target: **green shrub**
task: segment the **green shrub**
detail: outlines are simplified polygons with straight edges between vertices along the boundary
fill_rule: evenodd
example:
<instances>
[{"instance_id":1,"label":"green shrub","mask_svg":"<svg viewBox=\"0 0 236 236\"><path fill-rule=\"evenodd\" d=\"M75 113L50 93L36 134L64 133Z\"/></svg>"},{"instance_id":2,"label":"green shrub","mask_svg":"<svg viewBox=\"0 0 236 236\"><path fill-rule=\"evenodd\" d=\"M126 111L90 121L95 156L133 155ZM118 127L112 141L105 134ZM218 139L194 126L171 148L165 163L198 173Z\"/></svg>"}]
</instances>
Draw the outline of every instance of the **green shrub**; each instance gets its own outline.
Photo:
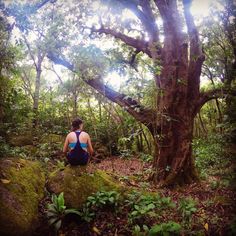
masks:
<instances>
[{"instance_id":1,"label":"green shrub","mask_svg":"<svg viewBox=\"0 0 236 236\"><path fill-rule=\"evenodd\" d=\"M106 206L112 206L117 207L119 199L119 193L115 191L98 191L98 192L88 197L86 203L85 203L80 211L80 214L81 218L87 222L89 222L94 218L95 214L96 211L100 208L102 208Z\"/></svg>"},{"instance_id":2,"label":"green shrub","mask_svg":"<svg viewBox=\"0 0 236 236\"><path fill-rule=\"evenodd\" d=\"M118 204L119 196L118 192L114 191L98 191L97 193L93 194L93 195L88 197L87 200L88 206L100 207L102 207L106 205L115 206L119 205Z\"/></svg>"},{"instance_id":3,"label":"green shrub","mask_svg":"<svg viewBox=\"0 0 236 236\"><path fill-rule=\"evenodd\" d=\"M153 161L153 156L149 154L141 153L140 152L140 156L139 154L141 160L145 162L149 162Z\"/></svg>"},{"instance_id":4,"label":"green shrub","mask_svg":"<svg viewBox=\"0 0 236 236\"><path fill-rule=\"evenodd\" d=\"M135 225L133 230L132 231L132 235L137 236L144 236L148 234L149 230L148 226L146 225L142 225L142 229L139 225Z\"/></svg>"},{"instance_id":5,"label":"green shrub","mask_svg":"<svg viewBox=\"0 0 236 236\"><path fill-rule=\"evenodd\" d=\"M131 207L131 211L129 214L129 223L133 223L146 217L153 217L157 216L156 210L158 209L159 211L170 207L174 207L175 205L171 200L171 198L167 197L161 197L158 195L143 195L139 192L134 191L134 192L128 195L128 199L125 202Z\"/></svg>"},{"instance_id":6,"label":"green shrub","mask_svg":"<svg viewBox=\"0 0 236 236\"><path fill-rule=\"evenodd\" d=\"M57 154L59 150L60 152L61 150L61 144L59 143L44 143L37 145L38 149L37 148L36 156L41 159L45 160L45 158L50 158L52 156Z\"/></svg>"},{"instance_id":7,"label":"green shrub","mask_svg":"<svg viewBox=\"0 0 236 236\"><path fill-rule=\"evenodd\" d=\"M126 159L127 158L128 159L132 157L133 155L132 156L132 151L128 149L123 149L125 150L120 150L120 155L121 157Z\"/></svg>"},{"instance_id":8,"label":"green shrub","mask_svg":"<svg viewBox=\"0 0 236 236\"><path fill-rule=\"evenodd\" d=\"M51 199L52 203L47 205L47 213L46 213L48 220L49 224L54 226L54 227L57 232L60 228L63 220L66 215L72 213L81 216L81 213L75 209L66 209L63 192L61 193L60 193L58 197L54 194L53 194Z\"/></svg>"},{"instance_id":9,"label":"green shrub","mask_svg":"<svg viewBox=\"0 0 236 236\"><path fill-rule=\"evenodd\" d=\"M217 134L213 135L212 135L205 139L194 139L193 142L193 152L196 158L196 166L200 169L206 169L215 165L221 165L225 163L227 163L227 158L224 158L227 156L225 152L225 146L226 144L224 139L221 135Z\"/></svg>"},{"instance_id":10,"label":"green shrub","mask_svg":"<svg viewBox=\"0 0 236 236\"><path fill-rule=\"evenodd\" d=\"M87 222L89 222L94 218L95 214L92 210L91 212L91 207L90 209L89 204L86 203L79 212L81 219Z\"/></svg>"},{"instance_id":11,"label":"green shrub","mask_svg":"<svg viewBox=\"0 0 236 236\"><path fill-rule=\"evenodd\" d=\"M183 218L183 222L184 221L190 222L191 221L191 217L193 213L197 211L196 204L196 202L191 198L183 198L181 199L180 200L178 209L181 213Z\"/></svg>"},{"instance_id":12,"label":"green shrub","mask_svg":"<svg viewBox=\"0 0 236 236\"><path fill-rule=\"evenodd\" d=\"M149 231L148 236L167 236L178 235L180 234L181 226L180 224L171 221L167 223L163 223L158 225L154 225Z\"/></svg>"}]
</instances>

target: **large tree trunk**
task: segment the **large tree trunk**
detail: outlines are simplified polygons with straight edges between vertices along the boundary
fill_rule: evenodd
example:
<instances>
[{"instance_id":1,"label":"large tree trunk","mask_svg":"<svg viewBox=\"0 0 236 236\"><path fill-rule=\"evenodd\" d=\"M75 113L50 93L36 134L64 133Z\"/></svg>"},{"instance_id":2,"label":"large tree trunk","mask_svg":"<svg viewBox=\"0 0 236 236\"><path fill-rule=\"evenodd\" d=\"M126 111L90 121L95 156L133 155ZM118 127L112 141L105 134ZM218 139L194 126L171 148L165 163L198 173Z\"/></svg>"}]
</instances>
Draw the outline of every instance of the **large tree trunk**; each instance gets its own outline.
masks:
<instances>
[{"instance_id":1,"label":"large tree trunk","mask_svg":"<svg viewBox=\"0 0 236 236\"><path fill-rule=\"evenodd\" d=\"M190 114L185 111L178 117L175 117L176 121L167 121L163 123L163 125L160 136L155 139L156 145L157 145L156 152L153 164L154 171L153 180L161 186L180 185L187 183L190 183L198 179L196 170L194 164L192 153L192 142L193 132L194 116Z\"/></svg>"},{"instance_id":2,"label":"large tree trunk","mask_svg":"<svg viewBox=\"0 0 236 236\"><path fill-rule=\"evenodd\" d=\"M184 10L185 18L188 30L188 36L183 32L181 22L181 17L177 7L177 1L170 1L168 7L164 1L155 1L163 20L163 25L165 37L164 44L159 55L151 52L152 56L155 60L156 66L162 67L161 73L156 75L156 80L157 90L160 91L157 100L157 122L158 126L154 134L155 141L157 146L153 166L155 171L152 179L161 186L165 186L176 185L186 183L190 183L197 180L197 176L192 155L192 143L194 120L197 108L196 104L199 96L199 92L201 68L204 58L200 47L198 33L195 27L190 11L189 0L184 0ZM191 43L186 43L187 37Z\"/></svg>"}]
</instances>

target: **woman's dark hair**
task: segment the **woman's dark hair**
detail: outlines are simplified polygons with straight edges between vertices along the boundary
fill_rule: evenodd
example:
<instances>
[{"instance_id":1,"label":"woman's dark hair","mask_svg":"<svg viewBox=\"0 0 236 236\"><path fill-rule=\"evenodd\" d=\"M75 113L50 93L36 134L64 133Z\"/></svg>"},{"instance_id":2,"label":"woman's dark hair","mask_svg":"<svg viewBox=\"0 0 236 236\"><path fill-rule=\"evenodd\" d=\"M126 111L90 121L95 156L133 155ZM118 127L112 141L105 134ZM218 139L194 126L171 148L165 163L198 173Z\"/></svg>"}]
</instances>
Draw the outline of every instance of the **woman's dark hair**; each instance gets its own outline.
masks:
<instances>
[{"instance_id":1,"label":"woman's dark hair","mask_svg":"<svg viewBox=\"0 0 236 236\"><path fill-rule=\"evenodd\" d=\"M72 130L74 131L80 128L80 126L83 122L81 119L77 118L76 119L72 121Z\"/></svg>"}]
</instances>

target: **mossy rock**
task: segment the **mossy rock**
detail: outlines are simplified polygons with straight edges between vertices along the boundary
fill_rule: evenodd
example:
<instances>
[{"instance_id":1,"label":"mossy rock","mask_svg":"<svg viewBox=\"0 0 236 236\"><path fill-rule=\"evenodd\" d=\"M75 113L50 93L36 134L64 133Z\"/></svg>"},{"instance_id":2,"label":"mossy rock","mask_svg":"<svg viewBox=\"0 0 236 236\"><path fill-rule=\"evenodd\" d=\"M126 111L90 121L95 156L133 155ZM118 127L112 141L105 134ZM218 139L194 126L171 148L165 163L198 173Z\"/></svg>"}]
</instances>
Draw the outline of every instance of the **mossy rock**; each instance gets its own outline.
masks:
<instances>
[{"instance_id":1,"label":"mossy rock","mask_svg":"<svg viewBox=\"0 0 236 236\"><path fill-rule=\"evenodd\" d=\"M61 135L53 134L46 134L41 137L39 142L42 143L63 143L65 139L65 137Z\"/></svg>"},{"instance_id":2,"label":"mossy rock","mask_svg":"<svg viewBox=\"0 0 236 236\"><path fill-rule=\"evenodd\" d=\"M122 192L124 191L124 187L120 183L116 183L114 179L104 171L98 170L93 173L87 173L86 167L80 166L73 167L68 165L64 170L60 171L56 171L49 176L49 180L47 184L47 188L49 192L58 194L64 192L66 206L76 208L80 208L86 201L88 196L92 194L102 190L109 191L114 190Z\"/></svg>"},{"instance_id":3,"label":"mossy rock","mask_svg":"<svg viewBox=\"0 0 236 236\"><path fill-rule=\"evenodd\" d=\"M95 143L94 144L94 148L96 156L98 159L103 159L111 155L110 154L110 153L107 147L102 144L102 143L97 142Z\"/></svg>"},{"instance_id":4,"label":"mossy rock","mask_svg":"<svg viewBox=\"0 0 236 236\"><path fill-rule=\"evenodd\" d=\"M33 137L31 132L29 131L24 133L18 134L16 134L12 133L8 134L7 141L10 145L15 146L20 146L20 147L28 145L32 145L33 143Z\"/></svg>"},{"instance_id":5,"label":"mossy rock","mask_svg":"<svg viewBox=\"0 0 236 236\"><path fill-rule=\"evenodd\" d=\"M0 162L0 208L0 235L32 235L33 230L37 227L38 219L38 207L39 201L44 197L45 176L41 166L39 162L35 161L31 161L22 159L2 159Z\"/></svg>"}]
</instances>

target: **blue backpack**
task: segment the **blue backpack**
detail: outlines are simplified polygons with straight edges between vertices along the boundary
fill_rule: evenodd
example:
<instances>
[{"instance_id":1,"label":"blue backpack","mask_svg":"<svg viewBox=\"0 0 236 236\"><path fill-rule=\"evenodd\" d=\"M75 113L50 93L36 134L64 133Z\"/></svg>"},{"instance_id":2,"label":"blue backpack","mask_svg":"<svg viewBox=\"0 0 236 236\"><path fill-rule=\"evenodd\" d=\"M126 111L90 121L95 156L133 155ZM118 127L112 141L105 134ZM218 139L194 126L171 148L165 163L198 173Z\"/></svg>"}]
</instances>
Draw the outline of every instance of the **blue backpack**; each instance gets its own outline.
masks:
<instances>
[{"instance_id":1,"label":"blue backpack","mask_svg":"<svg viewBox=\"0 0 236 236\"><path fill-rule=\"evenodd\" d=\"M87 164L89 159L89 155L87 151L86 151L82 148L79 139L79 135L80 137L81 132L75 132L77 137L77 142L74 148L70 150L70 151L67 155L67 159L70 164L73 165L85 165Z\"/></svg>"}]
</instances>

